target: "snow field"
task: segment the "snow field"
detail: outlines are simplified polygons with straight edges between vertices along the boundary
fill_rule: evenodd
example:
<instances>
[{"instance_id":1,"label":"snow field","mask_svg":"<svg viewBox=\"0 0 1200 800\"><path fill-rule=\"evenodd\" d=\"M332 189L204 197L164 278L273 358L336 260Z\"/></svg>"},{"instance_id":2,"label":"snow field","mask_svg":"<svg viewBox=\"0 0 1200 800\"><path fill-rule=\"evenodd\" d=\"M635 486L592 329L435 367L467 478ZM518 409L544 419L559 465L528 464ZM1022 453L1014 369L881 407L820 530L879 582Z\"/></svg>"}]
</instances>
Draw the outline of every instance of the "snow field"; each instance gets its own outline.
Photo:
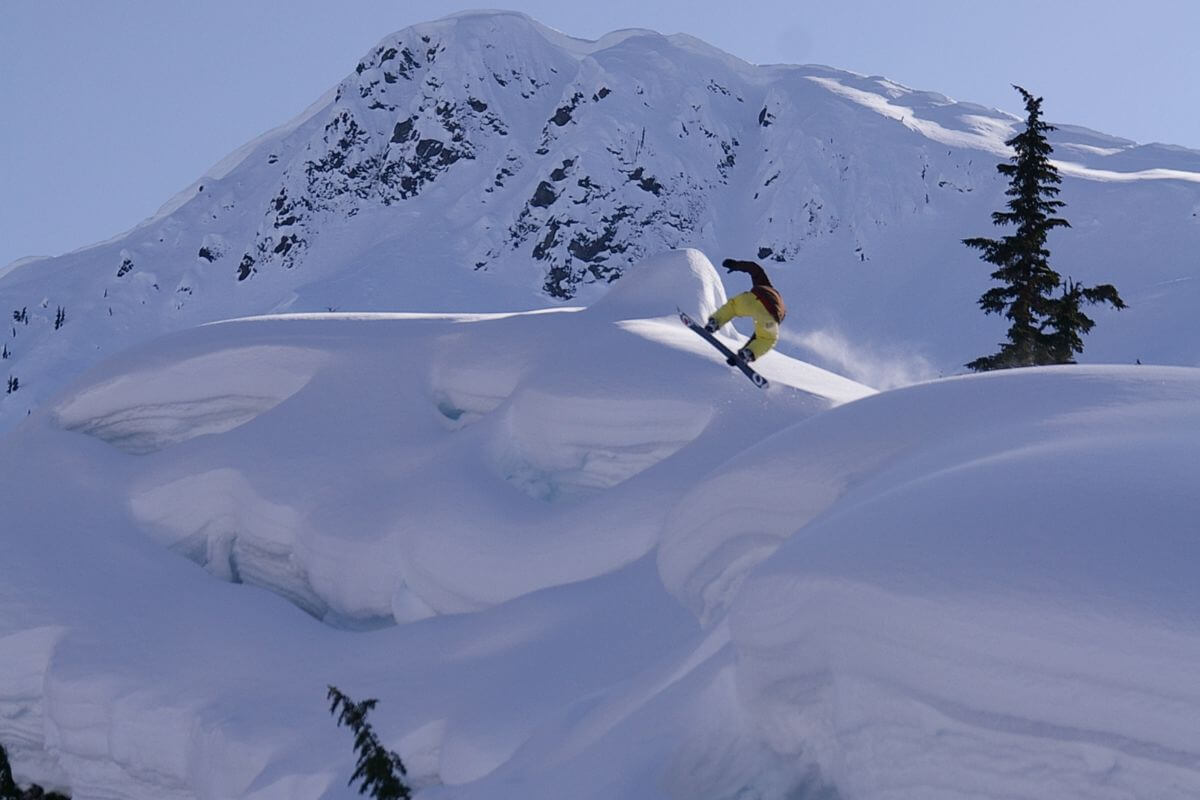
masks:
<instances>
[{"instance_id":1,"label":"snow field","mask_svg":"<svg viewBox=\"0 0 1200 800\"><path fill-rule=\"evenodd\" d=\"M1195 369L1063 368L1031 370L922 385L843 407L784 433L792 449L823 457L812 444L850 430L879 442L886 456L810 523L797 530L747 576L732 606L730 621L743 697L776 751L809 756L850 797L1187 797L1200 785L1200 696L1189 665L1200 655L1199 592L1187 575L1200 553L1196 532L1200 408ZM913 437L906 443L886 431L902 431ZM876 416L871 407L885 405L891 413Z\"/></svg>"},{"instance_id":2,"label":"snow field","mask_svg":"<svg viewBox=\"0 0 1200 800\"><path fill-rule=\"evenodd\" d=\"M697 251L681 251L641 264L601 304L571 313L499 315L303 315L233 321L177 333L101 366L7 436L0 457L4 581L0 581L0 733L22 780L70 788L76 798L349 798L354 754L323 703L326 684L381 701L371 719L428 800L495 797L660 800L671 798L1113 798L1194 796L1200 786L1200 698L1191 671L1200 653L1200 591L1195 586L1200 370L1156 367L1068 367L942 380L880 394L775 352L761 362L773 387L761 392L673 318L675 304L702 318L725 296L717 273Z\"/></svg>"}]
</instances>

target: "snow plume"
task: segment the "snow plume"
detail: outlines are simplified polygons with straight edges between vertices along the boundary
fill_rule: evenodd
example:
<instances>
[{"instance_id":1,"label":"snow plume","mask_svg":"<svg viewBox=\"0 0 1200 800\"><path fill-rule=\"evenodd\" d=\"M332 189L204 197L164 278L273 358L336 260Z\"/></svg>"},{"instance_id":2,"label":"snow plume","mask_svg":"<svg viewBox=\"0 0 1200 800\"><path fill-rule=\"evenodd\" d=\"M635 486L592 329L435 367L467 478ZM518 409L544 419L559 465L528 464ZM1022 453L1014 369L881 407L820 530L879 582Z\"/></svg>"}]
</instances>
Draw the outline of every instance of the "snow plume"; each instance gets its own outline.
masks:
<instances>
[{"instance_id":1,"label":"snow plume","mask_svg":"<svg viewBox=\"0 0 1200 800\"><path fill-rule=\"evenodd\" d=\"M892 389L939 377L938 371L924 355L894 347L879 347L873 344L852 342L838 330L826 328L799 332L781 331L781 341L803 348L811 353L815 361L844 374L860 382L882 390Z\"/></svg>"}]
</instances>

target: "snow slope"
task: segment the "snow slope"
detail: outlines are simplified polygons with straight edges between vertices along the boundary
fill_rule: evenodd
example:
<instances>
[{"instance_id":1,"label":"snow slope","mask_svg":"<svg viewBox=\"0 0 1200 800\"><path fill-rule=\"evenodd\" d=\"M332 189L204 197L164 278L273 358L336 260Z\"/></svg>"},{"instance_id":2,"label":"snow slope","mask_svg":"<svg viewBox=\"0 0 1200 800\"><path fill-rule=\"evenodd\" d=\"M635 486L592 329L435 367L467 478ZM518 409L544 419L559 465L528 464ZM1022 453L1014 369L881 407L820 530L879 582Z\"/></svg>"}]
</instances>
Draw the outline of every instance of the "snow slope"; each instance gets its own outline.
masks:
<instances>
[{"instance_id":1,"label":"snow slope","mask_svg":"<svg viewBox=\"0 0 1200 800\"><path fill-rule=\"evenodd\" d=\"M19 392L0 395L0 429L7 429L82 372L109 356L168 332L231 317L287 312L361 311L490 312L592 303L643 258L690 246L720 257L760 258L792 308L782 351L881 388L959 372L963 363L993 350L1006 326L976 308L991 269L960 243L964 237L996 234L989 215L1003 205L1005 184L994 169L1019 121L1007 113L824 66L752 66L692 38L623 29L591 42L570 38L516 13L472 11L389 34L347 70L346 79L294 120L238 149L135 230L60 258L27 260L0 270L0 311L28 313L5 330L0 376L20 380ZM1120 313L1100 310L1084 359L1101 363L1200 364L1195 309L1200 302L1200 152L1136 143L1065 124L1052 135L1072 229L1056 231L1049 244L1057 270L1081 282L1116 284L1131 308ZM1054 97L1044 109L1054 122ZM67 324L53 325L61 307Z\"/></svg>"},{"instance_id":2,"label":"snow slope","mask_svg":"<svg viewBox=\"0 0 1200 800\"><path fill-rule=\"evenodd\" d=\"M1068 366L935 381L883 394L773 352L761 364L773 387L759 391L671 317L646 312L676 303L701 317L725 297L718 274L698 251L677 251L638 264L601 300L584 308L513 314L315 314L243 319L181 331L103 363L20 424L0 446L0 734L21 780L68 788L79 798L352 798L350 736L327 715L325 685L382 701L371 717L425 798L1073 798L1194 797L1200 789L1200 698L1191 668L1200 654L1200 592L1196 591L1200 369Z\"/></svg>"},{"instance_id":3,"label":"snow slope","mask_svg":"<svg viewBox=\"0 0 1200 800\"><path fill-rule=\"evenodd\" d=\"M1199 789L1197 685L1189 675L1196 653L1199 592L1191 575L1200 553L1195 485L1200 438L1196 369L1047 368L937 382L856 402L776 435L759 451L730 463L723 480L765 461L779 466L778 480L761 482L755 495L725 498L720 514L736 518L771 497L791 496L741 526L703 520L715 491L703 481L680 504L686 511L670 523L658 556L666 584L704 619L727 609L742 698L774 751L817 761L823 774L847 797L1190 797Z\"/></svg>"}]
</instances>

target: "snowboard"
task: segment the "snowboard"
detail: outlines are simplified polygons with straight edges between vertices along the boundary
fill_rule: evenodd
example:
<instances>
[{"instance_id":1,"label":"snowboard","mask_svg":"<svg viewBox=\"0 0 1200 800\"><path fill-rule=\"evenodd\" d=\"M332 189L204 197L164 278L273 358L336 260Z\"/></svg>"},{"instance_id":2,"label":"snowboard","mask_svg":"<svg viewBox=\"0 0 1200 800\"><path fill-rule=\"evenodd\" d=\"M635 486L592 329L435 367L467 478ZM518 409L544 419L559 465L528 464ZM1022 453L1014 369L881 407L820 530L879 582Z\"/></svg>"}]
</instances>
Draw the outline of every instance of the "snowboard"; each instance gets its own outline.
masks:
<instances>
[{"instance_id":1,"label":"snowboard","mask_svg":"<svg viewBox=\"0 0 1200 800\"><path fill-rule=\"evenodd\" d=\"M679 317L684 324L714 346L758 387L764 389L769 388L769 381L750 367L746 362L739 358L724 344L702 326L698 324L683 311L679 309Z\"/></svg>"}]
</instances>

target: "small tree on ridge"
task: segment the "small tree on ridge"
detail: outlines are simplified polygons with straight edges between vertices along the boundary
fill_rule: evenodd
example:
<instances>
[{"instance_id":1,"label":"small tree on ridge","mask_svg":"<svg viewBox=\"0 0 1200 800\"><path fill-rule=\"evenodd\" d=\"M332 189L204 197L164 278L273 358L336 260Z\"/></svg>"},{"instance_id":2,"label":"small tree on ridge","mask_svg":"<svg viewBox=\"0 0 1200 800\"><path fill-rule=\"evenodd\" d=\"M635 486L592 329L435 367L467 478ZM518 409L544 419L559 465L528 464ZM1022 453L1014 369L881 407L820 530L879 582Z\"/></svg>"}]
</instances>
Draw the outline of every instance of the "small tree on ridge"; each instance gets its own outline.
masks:
<instances>
[{"instance_id":1,"label":"small tree on ridge","mask_svg":"<svg viewBox=\"0 0 1200 800\"><path fill-rule=\"evenodd\" d=\"M1045 135L1055 128L1041 120L1041 101L1019 86L1013 86L1024 98L1027 115L1025 130L1005 142L1016 152L1009 162L997 164L997 170L1010 178L1007 209L991 214L995 226L1016 226L1015 232L998 239L975 237L962 240L966 246L982 251L981 259L999 267L990 276L1003 285L988 289L977 302L986 314L1002 314L1009 320L1008 339L995 354L975 359L965 366L978 371L1015 367L1073 362L1073 355L1082 351L1082 338L1095 324L1080 309L1081 302L1108 302L1118 309L1126 306L1110 283L1088 288L1069 280L1065 286L1059 274L1050 267L1046 243L1049 232L1058 227L1070 227L1068 220L1056 215L1066 204L1057 198L1061 179L1049 156L1053 150ZM1062 286L1061 297L1052 296Z\"/></svg>"}]
</instances>

